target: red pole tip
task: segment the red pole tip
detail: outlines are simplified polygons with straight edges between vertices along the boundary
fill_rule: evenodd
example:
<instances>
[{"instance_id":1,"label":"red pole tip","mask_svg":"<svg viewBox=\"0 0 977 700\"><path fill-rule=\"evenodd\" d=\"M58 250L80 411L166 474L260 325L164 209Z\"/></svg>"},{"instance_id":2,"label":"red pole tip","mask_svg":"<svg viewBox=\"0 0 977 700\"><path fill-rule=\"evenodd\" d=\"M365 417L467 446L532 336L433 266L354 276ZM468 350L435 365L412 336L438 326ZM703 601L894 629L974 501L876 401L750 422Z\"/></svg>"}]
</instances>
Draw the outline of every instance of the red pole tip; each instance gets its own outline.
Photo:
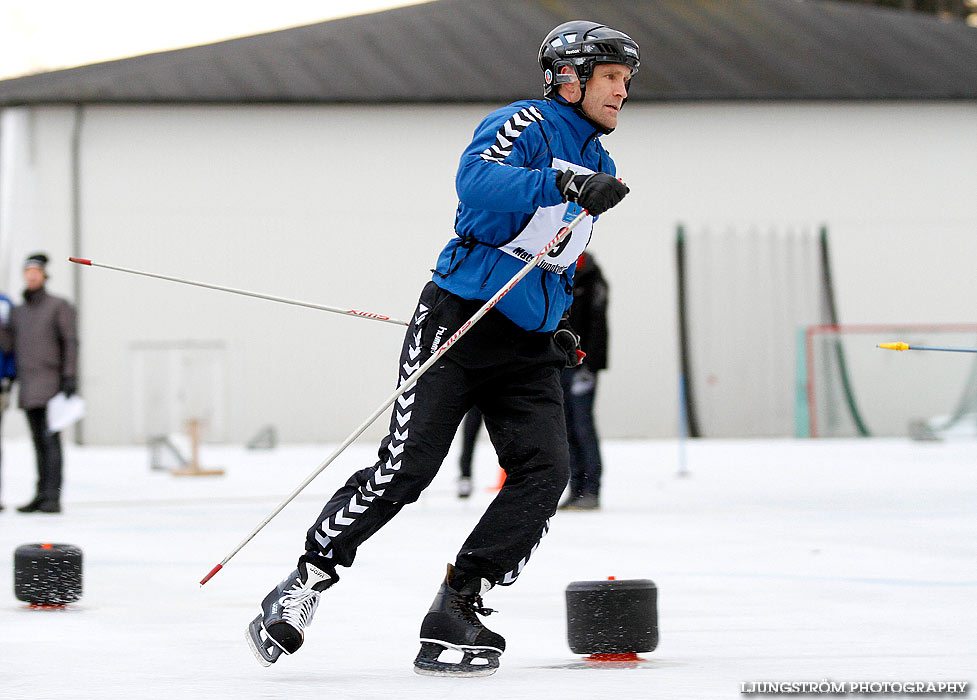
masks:
<instances>
[{"instance_id":1,"label":"red pole tip","mask_svg":"<svg viewBox=\"0 0 977 700\"><path fill-rule=\"evenodd\" d=\"M200 582L201 587L208 582L222 567L222 565L218 563Z\"/></svg>"},{"instance_id":2,"label":"red pole tip","mask_svg":"<svg viewBox=\"0 0 977 700\"><path fill-rule=\"evenodd\" d=\"M69 261L75 263L80 264L87 265L91 266L92 264L91 260L89 259L74 257L69 257Z\"/></svg>"}]
</instances>

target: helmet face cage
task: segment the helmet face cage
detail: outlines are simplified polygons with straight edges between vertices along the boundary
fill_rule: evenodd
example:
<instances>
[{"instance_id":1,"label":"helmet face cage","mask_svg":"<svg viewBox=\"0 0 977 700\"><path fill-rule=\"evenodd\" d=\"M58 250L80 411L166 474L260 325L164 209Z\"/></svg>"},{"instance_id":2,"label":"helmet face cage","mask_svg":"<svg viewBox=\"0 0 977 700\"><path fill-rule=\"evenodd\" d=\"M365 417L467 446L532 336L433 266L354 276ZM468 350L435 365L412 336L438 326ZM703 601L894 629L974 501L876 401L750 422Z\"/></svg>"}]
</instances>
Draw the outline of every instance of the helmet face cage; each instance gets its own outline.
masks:
<instances>
[{"instance_id":1,"label":"helmet face cage","mask_svg":"<svg viewBox=\"0 0 977 700\"><path fill-rule=\"evenodd\" d=\"M544 73L544 97L550 97L559 83L568 83L578 79L582 88L592 76L595 66L600 63L608 63L624 65L630 68L632 76L636 73L640 64L639 48L636 42L625 34L594 22L574 21L557 26L546 38L540 48L538 58L539 64ZM565 65L574 68L575 76L561 75L560 71Z\"/></svg>"}]
</instances>

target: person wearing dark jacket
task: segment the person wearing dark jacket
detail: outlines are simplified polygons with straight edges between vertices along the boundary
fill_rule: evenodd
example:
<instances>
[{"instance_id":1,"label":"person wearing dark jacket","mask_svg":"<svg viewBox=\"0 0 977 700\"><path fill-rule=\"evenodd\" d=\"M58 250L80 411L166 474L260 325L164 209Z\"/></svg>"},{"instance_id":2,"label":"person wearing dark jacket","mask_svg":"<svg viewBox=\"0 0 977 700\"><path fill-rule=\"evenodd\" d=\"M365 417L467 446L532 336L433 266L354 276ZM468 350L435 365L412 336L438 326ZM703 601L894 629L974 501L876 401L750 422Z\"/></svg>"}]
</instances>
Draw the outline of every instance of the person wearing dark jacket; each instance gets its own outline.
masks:
<instances>
[{"instance_id":1,"label":"person wearing dark jacket","mask_svg":"<svg viewBox=\"0 0 977 700\"><path fill-rule=\"evenodd\" d=\"M77 326L75 310L68 301L47 293L45 288L47 257L42 252L28 256L24 266L24 303L12 309L9 323L0 330L0 349L14 352L17 359L17 380L19 384L19 407L26 412L37 457L38 482L35 498L17 510L26 513L38 512L57 513L61 511L60 500L62 481L62 454L60 433L49 433L47 419L47 402L61 391L68 396L75 394L78 356Z\"/></svg>"},{"instance_id":2,"label":"person wearing dark jacket","mask_svg":"<svg viewBox=\"0 0 977 700\"><path fill-rule=\"evenodd\" d=\"M577 260L574 278L573 300L569 313L569 324L580 337L580 347L586 354L579 366L563 369L562 380L570 457L570 478L568 495L558 508L565 510L593 510L598 508L602 465L598 436L593 414L598 372L606 368L608 336L607 317L608 286L592 254L584 252Z\"/></svg>"}]
</instances>

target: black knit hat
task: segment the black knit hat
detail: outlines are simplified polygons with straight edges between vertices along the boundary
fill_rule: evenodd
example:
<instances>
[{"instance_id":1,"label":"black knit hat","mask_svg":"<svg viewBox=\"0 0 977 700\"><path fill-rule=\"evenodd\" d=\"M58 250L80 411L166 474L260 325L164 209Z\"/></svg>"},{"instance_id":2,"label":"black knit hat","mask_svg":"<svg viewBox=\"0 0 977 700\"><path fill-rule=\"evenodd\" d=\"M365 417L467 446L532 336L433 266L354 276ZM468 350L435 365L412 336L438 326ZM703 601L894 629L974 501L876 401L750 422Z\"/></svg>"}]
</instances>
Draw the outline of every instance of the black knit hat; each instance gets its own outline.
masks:
<instances>
[{"instance_id":1,"label":"black knit hat","mask_svg":"<svg viewBox=\"0 0 977 700\"><path fill-rule=\"evenodd\" d=\"M24 269L31 267L36 267L44 271L49 260L48 256L43 253L34 253L27 257L24 264Z\"/></svg>"}]
</instances>

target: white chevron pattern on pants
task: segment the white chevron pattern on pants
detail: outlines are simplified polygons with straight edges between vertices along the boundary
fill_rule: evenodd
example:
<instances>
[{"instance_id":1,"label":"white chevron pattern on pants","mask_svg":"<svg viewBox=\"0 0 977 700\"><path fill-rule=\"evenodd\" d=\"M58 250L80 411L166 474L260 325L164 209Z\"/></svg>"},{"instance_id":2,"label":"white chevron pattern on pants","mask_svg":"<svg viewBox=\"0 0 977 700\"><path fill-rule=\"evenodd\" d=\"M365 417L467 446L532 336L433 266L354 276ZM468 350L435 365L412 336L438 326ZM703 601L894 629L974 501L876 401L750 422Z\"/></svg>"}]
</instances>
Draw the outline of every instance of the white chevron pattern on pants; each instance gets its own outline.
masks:
<instances>
[{"instance_id":1,"label":"white chevron pattern on pants","mask_svg":"<svg viewBox=\"0 0 977 700\"><path fill-rule=\"evenodd\" d=\"M541 539L548 533L549 527L549 519L544 524L539 540L535 543L528 554L518 562L515 568L504 575L500 581L500 585L508 585L513 583L518 577L534 552L538 549Z\"/></svg>"},{"instance_id":2,"label":"white chevron pattern on pants","mask_svg":"<svg viewBox=\"0 0 977 700\"><path fill-rule=\"evenodd\" d=\"M360 488L342 508L320 524L314 535L326 558L334 557L330 542L367 510L376 497L384 494L384 489L379 486L389 483L402 466L400 460L409 432L409 423L412 411L408 410L414 404L416 384L399 396L395 408L396 428L392 431L387 448L389 460L377 466L367 484ZM400 381L401 385L421 364L417 359L421 353L421 345L422 325L429 310L424 304L419 304L413 323L416 329L406 352L414 364L403 363Z\"/></svg>"}]
</instances>

